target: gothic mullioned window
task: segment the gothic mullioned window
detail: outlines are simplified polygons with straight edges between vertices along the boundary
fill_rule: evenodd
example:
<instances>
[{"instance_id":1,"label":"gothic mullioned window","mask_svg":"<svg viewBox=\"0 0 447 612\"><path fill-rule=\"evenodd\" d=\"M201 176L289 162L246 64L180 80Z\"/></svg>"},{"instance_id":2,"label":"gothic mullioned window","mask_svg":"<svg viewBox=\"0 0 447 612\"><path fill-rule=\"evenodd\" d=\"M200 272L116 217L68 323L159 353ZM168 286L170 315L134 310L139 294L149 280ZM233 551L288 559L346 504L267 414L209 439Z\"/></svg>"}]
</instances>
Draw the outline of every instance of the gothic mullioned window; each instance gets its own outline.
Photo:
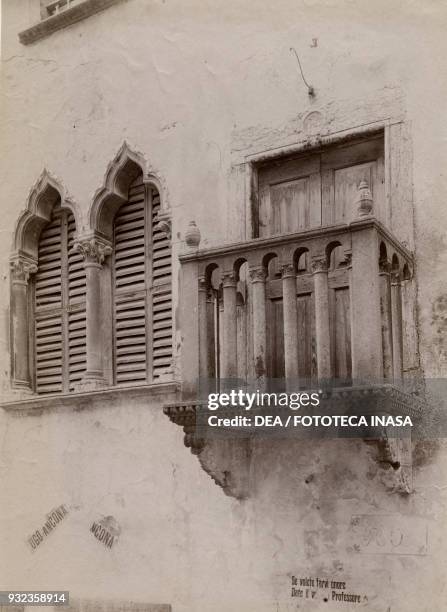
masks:
<instances>
[{"instance_id":1,"label":"gothic mullioned window","mask_svg":"<svg viewBox=\"0 0 447 612\"><path fill-rule=\"evenodd\" d=\"M140 165L127 158L128 150L124 147L110 168L105 185L99 190L90 211L90 228L79 234L76 223L79 213L75 204L63 195L63 189L45 171L31 193L27 208L18 221L11 258L11 375L13 388L45 395L96 390L114 386L145 385L172 380L172 332L171 248L169 214L161 209L160 194L156 178L145 177Z\"/></svg>"}]
</instances>

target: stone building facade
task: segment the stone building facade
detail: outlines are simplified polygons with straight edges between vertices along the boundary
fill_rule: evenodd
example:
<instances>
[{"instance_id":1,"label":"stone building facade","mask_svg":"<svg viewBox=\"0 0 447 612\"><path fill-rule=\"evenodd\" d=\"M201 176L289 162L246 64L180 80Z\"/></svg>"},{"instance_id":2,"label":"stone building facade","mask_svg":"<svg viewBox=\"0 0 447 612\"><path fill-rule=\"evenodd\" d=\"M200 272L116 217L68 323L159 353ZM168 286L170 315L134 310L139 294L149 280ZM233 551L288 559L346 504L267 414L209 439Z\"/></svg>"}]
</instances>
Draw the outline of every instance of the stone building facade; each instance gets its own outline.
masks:
<instances>
[{"instance_id":1,"label":"stone building facade","mask_svg":"<svg viewBox=\"0 0 447 612\"><path fill-rule=\"evenodd\" d=\"M443 401L429 393L447 372L445 275L447 214L444 206L447 145L442 106L447 87L443 71L446 12L437 2L365 3L282 0L278 3L141 0L2 0L1 145L1 318L1 588L70 590L71 608L188 612L327 610L364 609L373 612L416 612L443 610L445 573L445 451L443 438L379 443L359 439L278 439L273 436L213 440L198 431L199 381L240 379L264 389L274 379L288 381L289 392L300 382L335 381L334 401L367 402L379 392L410 414Z\"/></svg>"}]
</instances>

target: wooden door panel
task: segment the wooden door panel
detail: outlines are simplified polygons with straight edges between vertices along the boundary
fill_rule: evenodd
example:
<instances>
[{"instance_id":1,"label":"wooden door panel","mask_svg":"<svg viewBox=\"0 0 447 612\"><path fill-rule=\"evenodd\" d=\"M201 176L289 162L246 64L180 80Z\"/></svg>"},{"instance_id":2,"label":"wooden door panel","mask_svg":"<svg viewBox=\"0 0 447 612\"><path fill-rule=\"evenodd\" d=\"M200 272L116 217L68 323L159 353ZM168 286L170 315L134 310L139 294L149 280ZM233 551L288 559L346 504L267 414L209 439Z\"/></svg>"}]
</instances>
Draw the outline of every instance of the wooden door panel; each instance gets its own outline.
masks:
<instances>
[{"instance_id":1,"label":"wooden door panel","mask_svg":"<svg viewBox=\"0 0 447 612\"><path fill-rule=\"evenodd\" d=\"M259 236L264 237L303 230L321 223L321 187L320 183L319 154L306 158L294 159L260 168L258 175L259 195Z\"/></svg>"},{"instance_id":2,"label":"wooden door panel","mask_svg":"<svg viewBox=\"0 0 447 612\"><path fill-rule=\"evenodd\" d=\"M273 185L270 188L270 203L273 215L273 234L280 234L294 231L298 231L309 226L309 178L305 178Z\"/></svg>"}]
</instances>

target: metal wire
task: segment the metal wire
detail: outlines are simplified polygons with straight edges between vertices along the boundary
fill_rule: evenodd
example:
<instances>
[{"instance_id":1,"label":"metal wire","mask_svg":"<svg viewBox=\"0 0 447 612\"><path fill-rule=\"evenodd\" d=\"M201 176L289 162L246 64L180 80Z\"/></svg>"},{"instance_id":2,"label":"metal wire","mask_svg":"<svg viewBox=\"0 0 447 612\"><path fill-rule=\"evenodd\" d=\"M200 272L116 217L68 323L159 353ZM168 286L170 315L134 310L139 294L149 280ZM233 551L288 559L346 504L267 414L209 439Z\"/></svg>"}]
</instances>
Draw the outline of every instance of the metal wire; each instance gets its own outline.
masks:
<instances>
[{"instance_id":1,"label":"metal wire","mask_svg":"<svg viewBox=\"0 0 447 612\"><path fill-rule=\"evenodd\" d=\"M294 53L296 57L299 67L302 79L304 83L308 89L308 93L310 97L315 95L315 91L312 85L309 84L306 80L304 75L299 57L295 48L291 47L290 46L290 51Z\"/></svg>"}]
</instances>

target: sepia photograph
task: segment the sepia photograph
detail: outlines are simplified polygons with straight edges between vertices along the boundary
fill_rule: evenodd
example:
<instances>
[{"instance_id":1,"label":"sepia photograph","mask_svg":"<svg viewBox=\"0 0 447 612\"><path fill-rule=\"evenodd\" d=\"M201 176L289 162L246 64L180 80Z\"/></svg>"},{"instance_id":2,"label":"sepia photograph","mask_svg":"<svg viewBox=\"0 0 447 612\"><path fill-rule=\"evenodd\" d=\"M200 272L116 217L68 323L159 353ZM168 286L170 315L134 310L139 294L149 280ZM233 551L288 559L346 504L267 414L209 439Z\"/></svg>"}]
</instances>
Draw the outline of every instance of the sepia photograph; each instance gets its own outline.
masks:
<instances>
[{"instance_id":1,"label":"sepia photograph","mask_svg":"<svg viewBox=\"0 0 447 612\"><path fill-rule=\"evenodd\" d=\"M437 0L95 0L0 0L0 612L287 612L447 612L447 3Z\"/></svg>"}]
</instances>

